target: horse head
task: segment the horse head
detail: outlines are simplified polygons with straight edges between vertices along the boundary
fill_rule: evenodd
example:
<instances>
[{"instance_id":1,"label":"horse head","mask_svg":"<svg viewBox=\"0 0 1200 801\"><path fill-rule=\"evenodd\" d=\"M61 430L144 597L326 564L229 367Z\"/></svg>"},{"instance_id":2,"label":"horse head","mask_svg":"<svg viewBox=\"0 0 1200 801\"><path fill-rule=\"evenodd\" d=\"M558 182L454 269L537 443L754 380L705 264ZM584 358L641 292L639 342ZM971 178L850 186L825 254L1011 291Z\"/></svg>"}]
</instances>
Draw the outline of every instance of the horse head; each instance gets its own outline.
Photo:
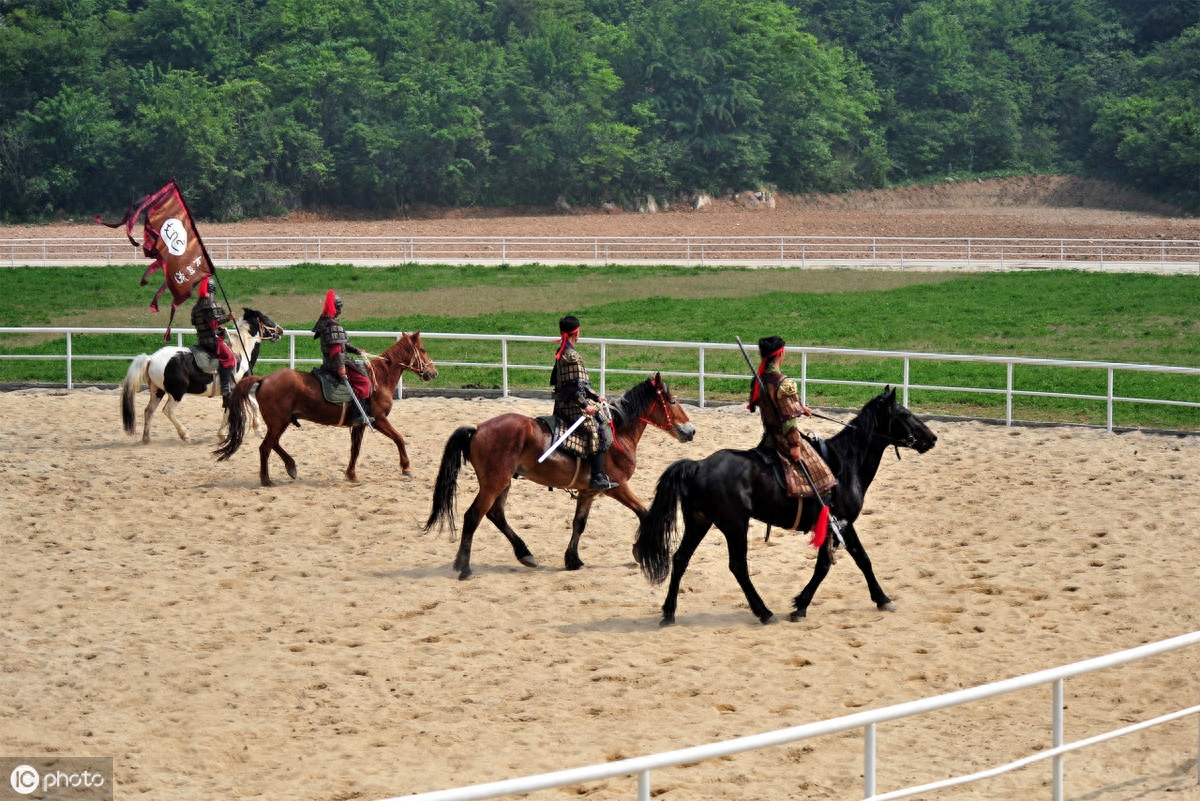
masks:
<instances>
[{"instance_id":1,"label":"horse head","mask_svg":"<svg viewBox=\"0 0 1200 801\"><path fill-rule=\"evenodd\" d=\"M922 454L933 448L937 441L937 435L923 422L914 415L908 408L897 402L895 389L889 386L870 404L877 407L877 428L874 436L883 438L891 445L911 448Z\"/></svg>"},{"instance_id":2,"label":"horse head","mask_svg":"<svg viewBox=\"0 0 1200 801\"><path fill-rule=\"evenodd\" d=\"M430 381L438 377L438 370L423 345L418 332L404 333L394 344L390 346L377 358L385 360L389 366L389 372L394 370L396 379L405 369L417 374L425 381Z\"/></svg>"},{"instance_id":3,"label":"horse head","mask_svg":"<svg viewBox=\"0 0 1200 801\"><path fill-rule=\"evenodd\" d=\"M669 433L681 442L689 442L695 437L695 429L686 412L672 394L669 387L657 371L647 382L652 393L648 409L639 415L640 419Z\"/></svg>"},{"instance_id":4,"label":"horse head","mask_svg":"<svg viewBox=\"0 0 1200 801\"><path fill-rule=\"evenodd\" d=\"M282 338L284 330L262 312L245 307L243 307L242 321L246 323L248 332L252 337L265 338L273 342L277 342Z\"/></svg>"}]
</instances>

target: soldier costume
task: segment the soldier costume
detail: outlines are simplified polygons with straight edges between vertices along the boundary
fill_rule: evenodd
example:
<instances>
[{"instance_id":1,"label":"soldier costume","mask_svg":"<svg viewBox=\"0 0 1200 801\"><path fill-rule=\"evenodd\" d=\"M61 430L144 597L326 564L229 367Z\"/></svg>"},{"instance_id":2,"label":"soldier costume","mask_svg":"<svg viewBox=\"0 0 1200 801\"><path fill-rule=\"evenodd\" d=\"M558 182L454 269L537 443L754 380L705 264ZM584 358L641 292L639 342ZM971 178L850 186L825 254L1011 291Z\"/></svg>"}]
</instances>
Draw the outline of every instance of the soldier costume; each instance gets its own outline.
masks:
<instances>
[{"instance_id":1,"label":"soldier costume","mask_svg":"<svg viewBox=\"0 0 1200 801\"><path fill-rule=\"evenodd\" d=\"M218 361L218 372L223 400L226 405L235 385L236 358L226 342L227 332L222 326L235 318L212 299L209 288L210 276L205 276L198 286L198 296L191 313L191 321L197 332L199 347Z\"/></svg>"},{"instance_id":2,"label":"soldier costume","mask_svg":"<svg viewBox=\"0 0 1200 801\"><path fill-rule=\"evenodd\" d=\"M797 386L792 379L783 374L779 366L785 352L785 343L779 336L770 336L758 340L762 362L758 371L770 399L760 399L758 381L754 382L748 407L751 412L758 408L761 414L764 432L759 448L776 450L784 467L788 492L790 497L811 497L814 491L796 464L797 459L803 462L822 496L838 484L831 471L806 438L801 435L799 421L801 415L811 415L811 411L801 402Z\"/></svg>"},{"instance_id":3,"label":"soldier costume","mask_svg":"<svg viewBox=\"0 0 1200 801\"><path fill-rule=\"evenodd\" d=\"M363 351L349 342L347 332L336 319L340 314L343 306L342 301L333 290L328 290L321 315L313 328L315 339L319 339L323 359L322 368L340 379L348 382L355 396L359 398L366 417L362 417L356 408L349 425L361 425L373 421L370 405L371 383L365 367L358 360L346 357L346 353L361 355Z\"/></svg>"},{"instance_id":4,"label":"soldier costume","mask_svg":"<svg viewBox=\"0 0 1200 801\"><path fill-rule=\"evenodd\" d=\"M606 452L612 440L607 428L610 424L605 408L601 405L605 400L592 389L589 378L581 357L574 347L580 327L579 319L570 315L559 319L560 343L549 383L554 387L554 415L561 430L565 430L583 414L586 418L562 447L589 459L591 467L590 489L607 490L619 486L606 475Z\"/></svg>"}]
</instances>

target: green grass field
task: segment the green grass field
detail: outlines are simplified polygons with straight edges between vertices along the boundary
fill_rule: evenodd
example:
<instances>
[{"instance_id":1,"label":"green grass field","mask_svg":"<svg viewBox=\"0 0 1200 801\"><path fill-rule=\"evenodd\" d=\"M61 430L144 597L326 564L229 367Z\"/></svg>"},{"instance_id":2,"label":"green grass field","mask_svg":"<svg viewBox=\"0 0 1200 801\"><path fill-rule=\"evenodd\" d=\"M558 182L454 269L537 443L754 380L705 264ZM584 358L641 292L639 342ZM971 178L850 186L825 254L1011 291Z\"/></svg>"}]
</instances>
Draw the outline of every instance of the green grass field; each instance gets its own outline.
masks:
<instances>
[{"instance_id":1,"label":"green grass field","mask_svg":"<svg viewBox=\"0 0 1200 801\"><path fill-rule=\"evenodd\" d=\"M345 300L348 329L557 336L557 318L569 312L582 317L584 337L732 343L737 335L751 347L762 334L777 333L793 345L948 354L976 354L1200 367L1200 278L1104 274L1067 271L991 274L720 269L669 267L449 267L406 265L385 268L303 265L279 270L221 270L220 285L231 306L260 308L289 330L307 330L317 318L325 291L335 287ZM7 268L0 270L0 326L123 326L165 328L167 315L147 309L155 286L137 286L144 265L96 268ZM161 336L74 336L73 352L124 357L75 364L75 383L115 383L123 377L128 357L160 347ZM913 360L909 379L912 384L1005 388L1005 365ZM1107 371L1018 366L1014 374L1018 389L1095 395L1107 392ZM897 383L903 376L899 359L812 355L808 378ZM1200 377L1117 371L1113 382L1116 395L1200 401ZM606 356L609 369L697 371L697 351L609 345ZM909 400L916 411L1001 417L1005 409L1003 395L913 390ZM1075 399L1017 398L1013 416L1025 419L1104 423L1105 403ZM1116 404L1114 422L1121 426L1200 429L1200 410L1144 404ZM443 362L499 361L498 344L434 338L427 343L434 359ZM0 359L0 382L64 382L63 362ZM2 335L0 355L65 354L65 339L46 336ZM857 407L875 392L872 387L811 385L810 404ZM454 367L443 370L436 387L499 386L498 369ZM554 351L549 343L512 343L508 358L520 364L549 365ZM741 375L747 367L737 352L708 351L705 372ZM709 400L741 398L747 381L708 379L704 390ZM544 388L546 372L529 370L512 372L509 386ZM672 381L682 398L698 396L695 378ZM607 388L613 394L637 380L632 375L610 375ZM297 339L298 358L316 357L314 342ZM581 348L594 374L599 362L598 345ZM286 358L286 345L265 345L263 358ZM189 332L187 305L177 314L176 327ZM355 341L375 353L387 340ZM799 373L799 358L792 358L788 371Z\"/></svg>"}]
</instances>

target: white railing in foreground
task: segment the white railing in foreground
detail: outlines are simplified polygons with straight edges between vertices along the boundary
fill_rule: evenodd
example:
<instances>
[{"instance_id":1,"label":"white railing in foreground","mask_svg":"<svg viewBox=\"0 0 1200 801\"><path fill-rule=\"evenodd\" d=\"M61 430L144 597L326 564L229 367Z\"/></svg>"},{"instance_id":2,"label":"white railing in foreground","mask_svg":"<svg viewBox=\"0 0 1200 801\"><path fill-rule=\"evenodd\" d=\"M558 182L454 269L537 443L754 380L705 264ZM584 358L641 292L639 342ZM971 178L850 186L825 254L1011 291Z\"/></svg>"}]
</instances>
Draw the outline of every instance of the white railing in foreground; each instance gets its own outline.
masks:
<instances>
[{"instance_id":1,"label":"white railing in foreground","mask_svg":"<svg viewBox=\"0 0 1200 801\"><path fill-rule=\"evenodd\" d=\"M893 385L901 391L901 402L908 406L911 390L1005 396L1005 425L1014 425L1013 400L1020 397L1067 398L1106 403L1106 429L1114 429L1114 406L1120 402L1195 408L1200 409L1200 402L1119 395L1114 393L1115 375L1126 372L1143 372L1200 376L1200 368L1106 362L977 355L949 354L791 346L792 359L799 358L799 375L794 376L800 387L802 401L807 402L809 385L872 386ZM661 371L668 378L684 377L698 380L698 406L706 406L706 379L746 379L746 374L716 372L706 369L706 359L711 352L736 351L737 344L590 338L579 341L600 345L600 360L593 372L599 378L599 392L605 395L610 375L645 375L660 368L652 364L636 369L608 367L609 348L633 347L638 348L690 350L697 354L697 370ZM45 355L0 354L0 360L66 361L65 381L68 388L74 388L74 364L81 361L132 360L134 355L91 355L76 353L75 335L114 334L161 335L159 328L0 327L0 334L61 334L66 336L66 354ZM501 370L501 395L507 398L511 393L510 377L513 371L549 372L549 364L518 364L509 358L509 343L521 342L554 343L558 340L541 336L423 332L423 340L467 340L495 342L499 347L498 361L465 362L440 359L434 351L433 358L440 367L497 368ZM911 382L910 374L913 361L1004 364L1006 375L1004 388L936 385ZM1018 366L1055 367L1106 371L1106 394L1086 394L1019 389L1013 369ZM874 383L810 375L810 356L884 358L899 362L900 370L891 377ZM311 339L311 331L287 331L288 358L269 358L270 344L260 355L259 364L285 364L293 369L298 365L319 363L317 359L296 358L296 338ZM354 330L348 333L356 338L398 338L403 332ZM191 339L192 329L175 329L175 343L181 346ZM403 380L398 387L399 398L404 396Z\"/></svg>"},{"instance_id":2,"label":"white railing in foreground","mask_svg":"<svg viewBox=\"0 0 1200 801\"><path fill-rule=\"evenodd\" d=\"M1132 270L1200 274L1200 240L873 237L780 235L732 237L696 236L623 237L617 236L508 237L447 237L413 236L205 237L206 249L218 266L279 266L302 263L343 263L389 265L409 263L541 264L586 264L591 265L667 263L689 266L725 265L798 267L853 266L887 269L1042 269L1054 267L1094 270ZM0 266L145 264L145 256L120 236L99 236L92 238L0 238Z\"/></svg>"},{"instance_id":3,"label":"white railing in foreground","mask_svg":"<svg viewBox=\"0 0 1200 801\"><path fill-rule=\"evenodd\" d=\"M870 801L886 801L955 786L1010 772L1038 761L1052 759L1052 791L1054 801L1063 800L1063 758L1066 753L1150 727L1200 713L1200 704L1073 743L1064 743L1064 679L1086 673L1109 668L1200 643L1200 631L1069 665L962 690L838 718L701 746L527 777L393 798L386 801L473 801L636 774L638 801L650 801L650 770L677 766L856 729L864 729L864 798ZM1053 684L1051 727L1052 748L979 772L880 794L876 794L876 724L955 706L1049 683ZM1196 752L1200 761L1200 736ZM1200 765L1196 781L1200 784Z\"/></svg>"}]
</instances>

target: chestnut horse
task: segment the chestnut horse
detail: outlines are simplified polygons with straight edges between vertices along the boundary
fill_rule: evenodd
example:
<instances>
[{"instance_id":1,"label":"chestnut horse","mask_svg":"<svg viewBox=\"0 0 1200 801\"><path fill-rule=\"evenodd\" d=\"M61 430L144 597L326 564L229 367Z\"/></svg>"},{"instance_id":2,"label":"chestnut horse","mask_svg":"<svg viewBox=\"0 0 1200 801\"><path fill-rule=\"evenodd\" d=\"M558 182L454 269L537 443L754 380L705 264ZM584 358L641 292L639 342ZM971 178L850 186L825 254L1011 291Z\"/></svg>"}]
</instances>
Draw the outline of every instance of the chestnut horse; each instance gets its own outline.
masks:
<instances>
[{"instance_id":1,"label":"chestnut horse","mask_svg":"<svg viewBox=\"0 0 1200 801\"><path fill-rule=\"evenodd\" d=\"M298 426L301 419L329 426L351 426L351 459L345 473L347 480L356 481L356 465L364 433L364 424L349 425L345 407L325 400L319 379L310 372L283 369L263 377L248 377L241 380L230 397L230 433L225 443L214 451L220 461L227 460L237 452L245 436L252 393L268 430L260 446L260 481L263 486L273 486L268 469L268 460L272 449L283 459L288 476L297 479L296 462L278 443L289 423ZM438 372L420 340L420 332L404 335L377 356L365 356L365 362L372 379L373 389L370 399L375 429L391 439L398 448L401 468L405 476L412 476L403 437L388 419L401 373L407 370L417 373L425 382L437 378Z\"/></svg>"},{"instance_id":2,"label":"chestnut horse","mask_svg":"<svg viewBox=\"0 0 1200 801\"><path fill-rule=\"evenodd\" d=\"M478 426L461 426L450 437L445 447L434 491L432 511L424 528L426 532L437 523L448 523L453 533L457 477L463 463L470 461L479 483L479 492L464 516L462 536L454 565L461 581L471 576L470 555L474 532L485 515L507 537L519 562L531 568L538 565L525 543L506 521L505 506L513 478L522 476L544 486L563 488L577 493L572 535L565 556L565 569L576 570L583 566L577 550L592 504L600 491L589 489L590 470L585 461L560 449L539 464L540 457L554 441L549 430L537 419L515 413L507 413L490 419ZM616 439L607 454L607 474L619 486L605 492L630 509L640 518L646 513L646 505L627 485L636 467L636 447L648 424L668 432L682 443L693 439L696 430L658 372L610 404Z\"/></svg>"}]
</instances>

